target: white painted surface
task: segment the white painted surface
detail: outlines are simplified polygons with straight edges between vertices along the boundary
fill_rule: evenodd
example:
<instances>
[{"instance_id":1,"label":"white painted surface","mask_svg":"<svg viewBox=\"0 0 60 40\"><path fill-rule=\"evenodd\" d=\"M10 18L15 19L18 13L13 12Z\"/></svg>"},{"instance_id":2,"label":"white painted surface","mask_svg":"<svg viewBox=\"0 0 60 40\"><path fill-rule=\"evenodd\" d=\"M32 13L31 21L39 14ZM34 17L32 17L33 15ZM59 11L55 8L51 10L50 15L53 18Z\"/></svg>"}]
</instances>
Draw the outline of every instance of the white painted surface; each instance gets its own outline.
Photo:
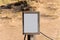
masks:
<instances>
[{"instance_id":1,"label":"white painted surface","mask_svg":"<svg viewBox=\"0 0 60 40\"><path fill-rule=\"evenodd\" d=\"M25 12L24 17L24 33L38 33L38 14L37 13L35 14L31 13L33 14L26 14Z\"/></svg>"}]
</instances>

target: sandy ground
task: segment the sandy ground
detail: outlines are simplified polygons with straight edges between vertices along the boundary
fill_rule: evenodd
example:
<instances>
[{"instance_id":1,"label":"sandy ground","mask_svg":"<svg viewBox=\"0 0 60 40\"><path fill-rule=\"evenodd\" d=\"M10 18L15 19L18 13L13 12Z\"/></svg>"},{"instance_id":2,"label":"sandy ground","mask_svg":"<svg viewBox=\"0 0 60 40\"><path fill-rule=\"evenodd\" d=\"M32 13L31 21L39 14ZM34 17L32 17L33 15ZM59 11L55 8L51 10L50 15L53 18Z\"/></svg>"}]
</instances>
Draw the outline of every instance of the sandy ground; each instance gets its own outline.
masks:
<instances>
[{"instance_id":1,"label":"sandy ground","mask_svg":"<svg viewBox=\"0 0 60 40\"><path fill-rule=\"evenodd\" d=\"M7 10L5 8L3 12L0 12L3 14L0 14L0 40L23 40L24 39L24 35L21 33L23 33L22 22L22 12L12 13L11 14L10 10ZM55 18L54 16L54 18L50 17L40 16L40 31L51 38L55 40L60 40L60 26L59 28L60 24L59 25L60 22L60 17ZM35 37L35 40L50 40L50 39L45 37L45 36L41 34L39 35L35 35L34 39Z\"/></svg>"},{"instance_id":2,"label":"sandy ground","mask_svg":"<svg viewBox=\"0 0 60 40\"><path fill-rule=\"evenodd\" d=\"M40 13L40 31L54 40L60 40L60 1L58 0L49 0L51 1L46 0L42 0L38 3L34 2L30 2L30 4L34 9L35 11L39 11ZM22 12L19 12L15 13L10 10L7 10L5 9L1 12L0 17L0 40L23 40L24 36L22 33L23 33L22 22ZM35 35L34 39L35 37L35 40L51 40L47 38L41 34L39 35ZM7 15L8 18L6 18Z\"/></svg>"}]
</instances>

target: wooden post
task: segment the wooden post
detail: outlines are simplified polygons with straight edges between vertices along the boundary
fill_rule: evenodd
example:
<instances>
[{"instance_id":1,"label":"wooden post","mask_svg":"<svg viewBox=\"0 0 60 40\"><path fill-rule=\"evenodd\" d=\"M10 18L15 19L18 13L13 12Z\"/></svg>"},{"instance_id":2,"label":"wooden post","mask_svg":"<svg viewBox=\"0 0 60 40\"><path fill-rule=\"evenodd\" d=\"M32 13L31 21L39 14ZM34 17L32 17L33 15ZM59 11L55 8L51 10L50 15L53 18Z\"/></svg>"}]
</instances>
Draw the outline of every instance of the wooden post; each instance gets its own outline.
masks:
<instances>
[{"instance_id":1,"label":"wooden post","mask_svg":"<svg viewBox=\"0 0 60 40\"><path fill-rule=\"evenodd\" d=\"M32 35L28 35L27 40L34 40L34 36Z\"/></svg>"}]
</instances>

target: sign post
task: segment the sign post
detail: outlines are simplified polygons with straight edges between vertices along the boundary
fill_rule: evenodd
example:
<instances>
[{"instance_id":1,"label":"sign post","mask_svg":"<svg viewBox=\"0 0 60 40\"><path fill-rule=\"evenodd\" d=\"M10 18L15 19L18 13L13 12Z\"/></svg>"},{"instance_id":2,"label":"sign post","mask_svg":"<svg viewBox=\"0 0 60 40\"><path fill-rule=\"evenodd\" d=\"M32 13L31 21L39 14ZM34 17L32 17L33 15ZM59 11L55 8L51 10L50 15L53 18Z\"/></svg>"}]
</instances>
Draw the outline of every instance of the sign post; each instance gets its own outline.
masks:
<instances>
[{"instance_id":1,"label":"sign post","mask_svg":"<svg viewBox=\"0 0 60 40\"><path fill-rule=\"evenodd\" d=\"M28 40L34 40L34 35L28 35L27 39L28 37Z\"/></svg>"},{"instance_id":2,"label":"sign post","mask_svg":"<svg viewBox=\"0 0 60 40\"><path fill-rule=\"evenodd\" d=\"M34 37L33 39L34 35L35 35L40 33L39 20L39 12L24 12L23 15L23 34L27 34L28 36L28 40L34 40Z\"/></svg>"}]
</instances>

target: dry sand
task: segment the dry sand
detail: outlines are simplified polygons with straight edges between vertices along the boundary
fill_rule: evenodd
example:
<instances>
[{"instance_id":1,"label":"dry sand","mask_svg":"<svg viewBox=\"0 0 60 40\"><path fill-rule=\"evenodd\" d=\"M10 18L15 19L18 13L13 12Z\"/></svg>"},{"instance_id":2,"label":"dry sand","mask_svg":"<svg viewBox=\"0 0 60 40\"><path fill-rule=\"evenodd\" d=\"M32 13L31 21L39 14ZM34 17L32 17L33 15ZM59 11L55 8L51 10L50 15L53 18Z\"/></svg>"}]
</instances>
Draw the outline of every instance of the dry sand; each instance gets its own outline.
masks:
<instances>
[{"instance_id":1,"label":"dry sand","mask_svg":"<svg viewBox=\"0 0 60 40\"><path fill-rule=\"evenodd\" d=\"M34 9L35 11L39 11L40 13L40 31L42 32L54 40L60 40L60 0L42 0L38 3L34 2L30 2L30 4ZM24 36L22 33L23 33L22 22L22 12L20 12L14 13L13 11L13 14L11 10L8 10L4 9L1 13L3 14L0 14L0 40L23 40ZM39 35L35 35L34 39L35 37L35 40L51 40L47 38L41 34ZM7 16L9 18L4 18Z\"/></svg>"}]
</instances>

